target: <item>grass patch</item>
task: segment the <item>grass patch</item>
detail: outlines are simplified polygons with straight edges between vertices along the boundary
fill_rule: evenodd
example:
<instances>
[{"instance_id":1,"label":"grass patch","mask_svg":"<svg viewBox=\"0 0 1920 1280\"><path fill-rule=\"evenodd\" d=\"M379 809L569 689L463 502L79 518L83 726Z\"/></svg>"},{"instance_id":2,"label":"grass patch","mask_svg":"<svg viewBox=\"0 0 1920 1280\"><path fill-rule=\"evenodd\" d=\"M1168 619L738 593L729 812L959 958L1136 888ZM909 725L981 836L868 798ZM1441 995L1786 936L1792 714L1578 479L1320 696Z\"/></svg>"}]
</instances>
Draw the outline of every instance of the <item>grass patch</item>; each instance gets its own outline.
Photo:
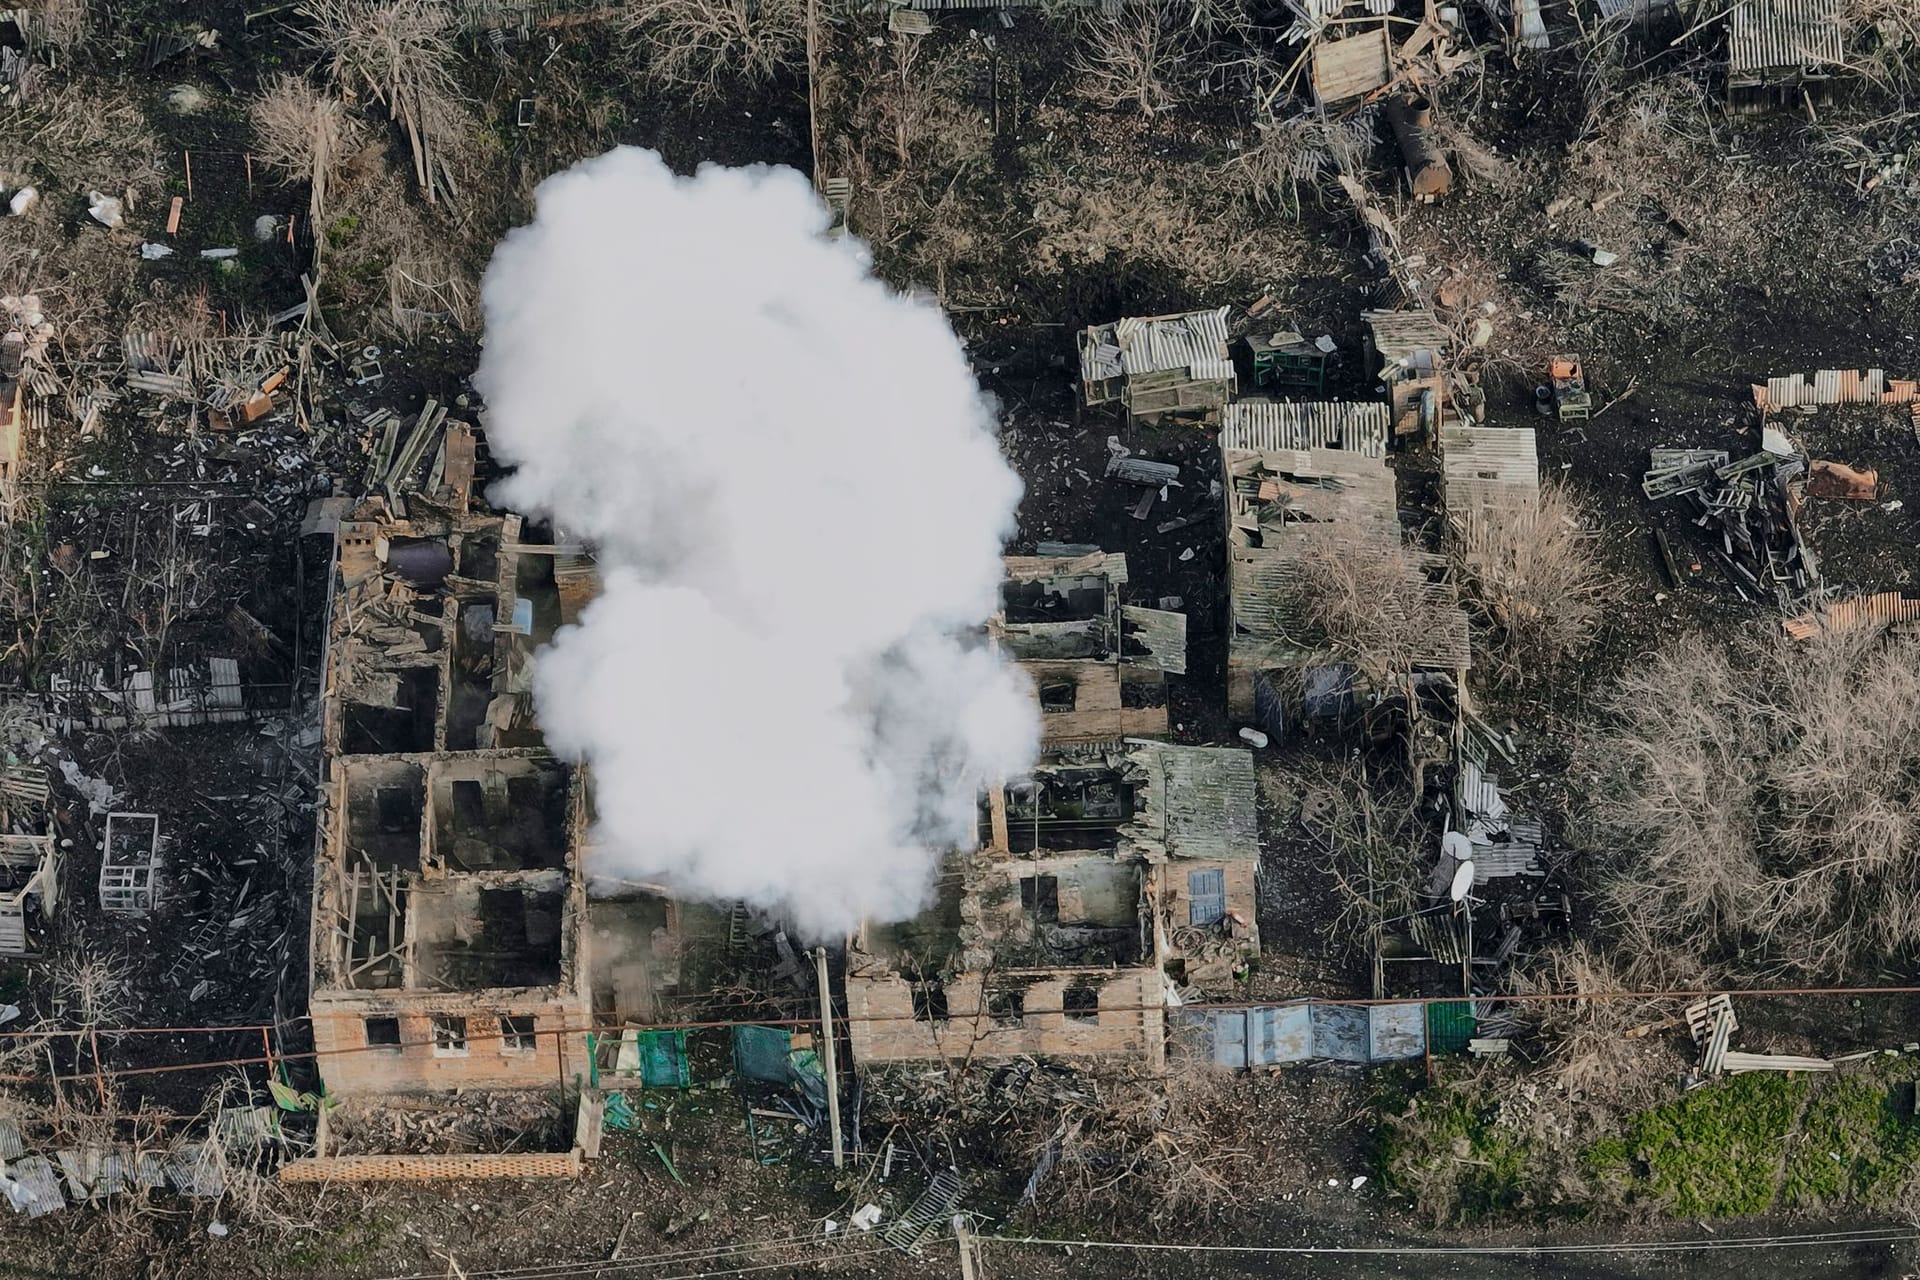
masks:
<instances>
[{"instance_id":1,"label":"grass patch","mask_svg":"<svg viewBox=\"0 0 1920 1280\"><path fill-rule=\"evenodd\" d=\"M1578 1122L1597 1121L1597 1136L1571 1142L1572 1118L1528 1104L1503 1103L1507 1081L1496 1073L1436 1084L1414 1093L1384 1087L1375 1094L1378 1168L1387 1189L1408 1197L1438 1227L1500 1220L1562 1218L1612 1209L1652 1210L1678 1218L1712 1219L1750 1216L1778 1209L1809 1211L1889 1207L1920 1177L1920 1122L1912 1114L1917 1064L1904 1058L1828 1077L1751 1073L1708 1084L1654 1108L1630 1114L1581 1115Z\"/></svg>"},{"instance_id":2,"label":"grass patch","mask_svg":"<svg viewBox=\"0 0 1920 1280\"><path fill-rule=\"evenodd\" d=\"M1536 1206L1535 1150L1526 1135L1501 1121L1502 1108L1485 1086L1431 1088L1417 1095L1403 1113L1384 1122L1379 1132L1380 1169L1387 1188L1412 1198L1437 1225L1455 1225L1518 1214Z\"/></svg>"},{"instance_id":3,"label":"grass patch","mask_svg":"<svg viewBox=\"0 0 1920 1280\"><path fill-rule=\"evenodd\" d=\"M1873 1071L1829 1081L1809 1103L1786 1165L1781 1190L1783 1206L1816 1211L1839 1204L1887 1205L1913 1176L1920 1161L1920 1123L1912 1116L1912 1072Z\"/></svg>"},{"instance_id":4,"label":"grass patch","mask_svg":"<svg viewBox=\"0 0 1920 1280\"><path fill-rule=\"evenodd\" d=\"M1633 1163L1630 1193L1633 1199L1650 1198L1678 1217L1727 1217L1761 1213L1771 1207L1778 1191L1788 1138L1809 1098L1810 1084L1803 1078L1767 1073L1751 1073L1697 1089L1670 1103L1636 1115L1627 1122L1623 1144ZM1620 1147L1607 1144L1601 1158L1612 1157Z\"/></svg>"}]
</instances>

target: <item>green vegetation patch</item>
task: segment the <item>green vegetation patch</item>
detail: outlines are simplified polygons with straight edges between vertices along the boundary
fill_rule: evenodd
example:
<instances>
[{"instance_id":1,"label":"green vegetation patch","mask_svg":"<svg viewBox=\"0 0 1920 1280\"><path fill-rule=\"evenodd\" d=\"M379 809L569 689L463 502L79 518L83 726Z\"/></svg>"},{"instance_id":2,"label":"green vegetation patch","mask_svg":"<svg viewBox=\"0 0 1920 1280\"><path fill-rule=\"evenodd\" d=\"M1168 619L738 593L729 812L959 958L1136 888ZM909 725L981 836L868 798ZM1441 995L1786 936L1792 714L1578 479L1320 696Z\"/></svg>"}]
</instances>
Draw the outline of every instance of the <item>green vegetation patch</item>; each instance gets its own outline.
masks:
<instances>
[{"instance_id":1,"label":"green vegetation patch","mask_svg":"<svg viewBox=\"0 0 1920 1280\"><path fill-rule=\"evenodd\" d=\"M1700 1088L1666 1104L1634 1116L1627 1122L1623 1145L1634 1163L1633 1198L1649 1197L1673 1214L1686 1217L1740 1216L1763 1212L1773 1205L1792 1132L1809 1095L1806 1079L1770 1073L1752 1073ZM1609 1143L1603 1155L1619 1149Z\"/></svg>"},{"instance_id":2,"label":"green vegetation patch","mask_svg":"<svg viewBox=\"0 0 1920 1280\"><path fill-rule=\"evenodd\" d=\"M1583 1145L1565 1143L1547 1125L1519 1123L1505 1117L1498 1077L1430 1086L1411 1097L1380 1095L1379 1168L1386 1188L1410 1198L1437 1225L1584 1215L1606 1206L1652 1208L1675 1217L1707 1219L1748 1216L1779 1208L1808 1211L1887 1206L1920 1175L1920 1121L1913 1116L1916 1064L1903 1059L1842 1075L1816 1076L1751 1073L1708 1084L1654 1108L1628 1115L1598 1115L1602 1134Z\"/></svg>"},{"instance_id":3,"label":"green vegetation patch","mask_svg":"<svg viewBox=\"0 0 1920 1280\"><path fill-rule=\"evenodd\" d=\"M1783 1206L1814 1210L1841 1204L1886 1205L1913 1176L1920 1163L1920 1123L1913 1115L1913 1082L1910 1069L1904 1073L1876 1071L1829 1080L1809 1103L1787 1158L1781 1189Z\"/></svg>"}]
</instances>

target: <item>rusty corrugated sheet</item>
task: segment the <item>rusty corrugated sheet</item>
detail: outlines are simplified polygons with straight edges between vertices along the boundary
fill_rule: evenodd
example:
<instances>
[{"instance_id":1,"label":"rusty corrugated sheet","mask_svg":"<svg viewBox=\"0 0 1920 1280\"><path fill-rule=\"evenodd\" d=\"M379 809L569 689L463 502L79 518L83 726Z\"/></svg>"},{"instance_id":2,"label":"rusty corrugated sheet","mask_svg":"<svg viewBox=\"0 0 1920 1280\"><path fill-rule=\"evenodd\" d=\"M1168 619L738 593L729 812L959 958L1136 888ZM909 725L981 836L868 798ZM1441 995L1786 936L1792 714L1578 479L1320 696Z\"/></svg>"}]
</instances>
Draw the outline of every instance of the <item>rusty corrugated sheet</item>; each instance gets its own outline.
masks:
<instances>
[{"instance_id":1,"label":"rusty corrugated sheet","mask_svg":"<svg viewBox=\"0 0 1920 1280\"><path fill-rule=\"evenodd\" d=\"M1830 603L1814 611L1783 620L1783 629L1790 638L1804 641L1824 631L1841 632L1869 625L1883 627L1896 623L1920 620L1920 598L1907 597L1898 592L1883 592L1875 595Z\"/></svg>"},{"instance_id":2,"label":"rusty corrugated sheet","mask_svg":"<svg viewBox=\"0 0 1920 1280\"><path fill-rule=\"evenodd\" d=\"M1798 374L1768 378L1765 384L1753 384L1752 389L1756 405L1763 410L1792 408L1807 405L1829 406L1838 404L1907 403L1920 398L1920 382L1887 378L1884 369L1870 368L1866 370L1817 370L1810 383L1805 375Z\"/></svg>"}]
</instances>

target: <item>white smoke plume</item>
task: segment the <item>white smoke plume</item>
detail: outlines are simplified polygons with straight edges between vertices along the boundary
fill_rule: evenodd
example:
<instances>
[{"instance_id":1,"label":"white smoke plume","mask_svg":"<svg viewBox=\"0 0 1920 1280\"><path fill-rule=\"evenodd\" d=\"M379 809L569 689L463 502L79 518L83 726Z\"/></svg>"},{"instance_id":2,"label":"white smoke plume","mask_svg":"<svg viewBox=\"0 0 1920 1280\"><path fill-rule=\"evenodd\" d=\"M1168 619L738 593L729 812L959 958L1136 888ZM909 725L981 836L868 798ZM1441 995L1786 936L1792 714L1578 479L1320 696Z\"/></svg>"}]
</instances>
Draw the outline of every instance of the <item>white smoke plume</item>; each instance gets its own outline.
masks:
<instances>
[{"instance_id":1,"label":"white smoke plume","mask_svg":"<svg viewBox=\"0 0 1920 1280\"><path fill-rule=\"evenodd\" d=\"M943 314L874 280L855 244L825 238L830 216L806 179L790 169L703 167L694 178L676 177L654 153L625 147L549 179L539 187L535 222L506 236L484 277L485 349L476 384L486 399L491 450L518 469L494 497L597 546L605 592L535 660L537 713L555 751L591 763L597 812L594 874L660 881L684 896L752 902L816 936L912 915L926 903L941 851L974 844L977 787L984 778L1024 771L1037 748L1037 719L1026 678L971 635L996 606L1003 548L1022 487L998 451L993 415Z\"/></svg>"}]
</instances>

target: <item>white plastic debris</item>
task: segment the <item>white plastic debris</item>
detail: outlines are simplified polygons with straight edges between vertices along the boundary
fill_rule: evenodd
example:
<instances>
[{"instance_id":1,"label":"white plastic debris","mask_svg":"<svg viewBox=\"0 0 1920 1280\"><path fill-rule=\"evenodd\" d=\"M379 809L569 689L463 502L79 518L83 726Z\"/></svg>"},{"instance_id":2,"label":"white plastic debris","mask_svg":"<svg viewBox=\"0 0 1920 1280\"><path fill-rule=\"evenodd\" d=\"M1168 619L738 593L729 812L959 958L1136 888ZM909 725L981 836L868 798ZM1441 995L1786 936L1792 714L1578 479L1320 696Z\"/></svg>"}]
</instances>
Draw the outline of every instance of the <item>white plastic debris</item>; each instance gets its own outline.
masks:
<instances>
[{"instance_id":1,"label":"white plastic debris","mask_svg":"<svg viewBox=\"0 0 1920 1280\"><path fill-rule=\"evenodd\" d=\"M1186 562L1191 560L1195 557L1195 552L1193 548L1189 547L1182 552L1178 558L1182 562Z\"/></svg>"},{"instance_id":2,"label":"white plastic debris","mask_svg":"<svg viewBox=\"0 0 1920 1280\"><path fill-rule=\"evenodd\" d=\"M86 775L72 759L61 760L59 767L61 774L69 786L88 802L92 811L97 814L105 814L111 810L115 797L111 785L104 780Z\"/></svg>"},{"instance_id":3,"label":"white plastic debris","mask_svg":"<svg viewBox=\"0 0 1920 1280\"><path fill-rule=\"evenodd\" d=\"M1604 268L1612 265L1618 261L1619 255L1614 252L1599 248L1592 250L1591 259L1595 266Z\"/></svg>"},{"instance_id":4,"label":"white plastic debris","mask_svg":"<svg viewBox=\"0 0 1920 1280\"><path fill-rule=\"evenodd\" d=\"M1895 499L1881 504L1881 509L1886 512L1892 513L1901 510L1904 505L1903 500Z\"/></svg>"},{"instance_id":5,"label":"white plastic debris","mask_svg":"<svg viewBox=\"0 0 1920 1280\"><path fill-rule=\"evenodd\" d=\"M837 1232L839 1228L839 1223L832 1219L826 1219L824 1225L824 1234L831 1235Z\"/></svg>"},{"instance_id":6,"label":"white plastic debris","mask_svg":"<svg viewBox=\"0 0 1920 1280\"><path fill-rule=\"evenodd\" d=\"M222 248L204 249L200 251L200 256L205 259L227 259L237 257L239 252L237 248L224 247Z\"/></svg>"},{"instance_id":7,"label":"white plastic debris","mask_svg":"<svg viewBox=\"0 0 1920 1280\"><path fill-rule=\"evenodd\" d=\"M882 1212L880 1208L876 1203L869 1203L854 1213L851 1219L853 1225L863 1231L870 1231L879 1222Z\"/></svg>"},{"instance_id":8,"label":"white plastic debris","mask_svg":"<svg viewBox=\"0 0 1920 1280\"><path fill-rule=\"evenodd\" d=\"M1490 320L1483 317L1475 320L1472 328L1470 341L1472 346L1476 348L1485 348L1490 342L1494 333L1494 328Z\"/></svg>"},{"instance_id":9,"label":"white plastic debris","mask_svg":"<svg viewBox=\"0 0 1920 1280\"><path fill-rule=\"evenodd\" d=\"M217 1220L210 1222L207 1229L209 1235L217 1238L221 1238L228 1235L228 1228L222 1223Z\"/></svg>"},{"instance_id":10,"label":"white plastic debris","mask_svg":"<svg viewBox=\"0 0 1920 1280\"><path fill-rule=\"evenodd\" d=\"M253 234L256 241L263 243L271 241L275 236L280 225L279 218L271 214L263 214L256 218L253 229Z\"/></svg>"},{"instance_id":11,"label":"white plastic debris","mask_svg":"<svg viewBox=\"0 0 1920 1280\"><path fill-rule=\"evenodd\" d=\"M88 212L95 220L111 229L118 229L124 223L124 210L122 202L117 198L95 191L89 193L89 201Z\"/></svg>"},{"instance_id":12,"label":"white plastic debris","mask_svg":"<svg viewBox=\"0 0 1920 1280\"><path fill-rule=\"evenodd\" d=\"M141 257L145 260L158 260L172 255L175 251L169 246L151 242L143 242L140 249Z\"/></svg>"},{"instance_id":13,"label":"white plastic debris","mask_svg":"<svg viewBox=\"0 0 1920 1280\"><path fill-rule=\"evenodd\" d=\"M1256 748L1266 748L1270 742L1267 734L1257 729L1250 727L1243 727L1237 732L1240 738Z\"/></svg>"},{"instance_id":14,"label":"white plastic debris","mask_svg":"<svg viewBox=\"0 0 1920 1280\"><path fill-rule=\"evenodd\" d=\"M14 216L22 216L31 210L38 201L38 193L36 188L28 186L13 193L9 200L9 211Z\"/></svg>"},{"instance_id":15,"label":"white plastic debris","mask_svg":"<svg viewBox=\"0 0 1920 1280\"><path fill-rule=\"evenodd\" d=\"M1350 1190L1357 1191L1363 1187L1369 1180L1368 1176L1363 1175L1353 1177L1349 1185Z\"/></svg>"},{"instance_id":16,"label":"white plastic debris","mask_svg":"<svg viewBox=\"0 0 1920 1280\"><path fill-rule=\"evenodd\" d=\"M1341 1181L1337 1178L1328 1178L1328 1187L1338 1187Z\"/></svg>"},{"instance_id":17,"label":"white plastic debris","mask_svg":"<svg viewBox=\"0 0 1920 1280\"><path fill-rule=\"evenodd\" d=\"M5 1004L0 1006L0 1027L19 1018L22 1014L18 1004Z\"/></svg>"},{"instance_id":18,"label":"white plastic debris","mask_svg":"<svg viewBox=\"0 0 1920 1280\"><path fill-rule=\"evenodd\" d=\"M1317 349L1326 354L1331 354L1338 348L1334 339L1329 335L1323 335L1316 339L1314 344Z\"/></svg>"}]
</instances>

